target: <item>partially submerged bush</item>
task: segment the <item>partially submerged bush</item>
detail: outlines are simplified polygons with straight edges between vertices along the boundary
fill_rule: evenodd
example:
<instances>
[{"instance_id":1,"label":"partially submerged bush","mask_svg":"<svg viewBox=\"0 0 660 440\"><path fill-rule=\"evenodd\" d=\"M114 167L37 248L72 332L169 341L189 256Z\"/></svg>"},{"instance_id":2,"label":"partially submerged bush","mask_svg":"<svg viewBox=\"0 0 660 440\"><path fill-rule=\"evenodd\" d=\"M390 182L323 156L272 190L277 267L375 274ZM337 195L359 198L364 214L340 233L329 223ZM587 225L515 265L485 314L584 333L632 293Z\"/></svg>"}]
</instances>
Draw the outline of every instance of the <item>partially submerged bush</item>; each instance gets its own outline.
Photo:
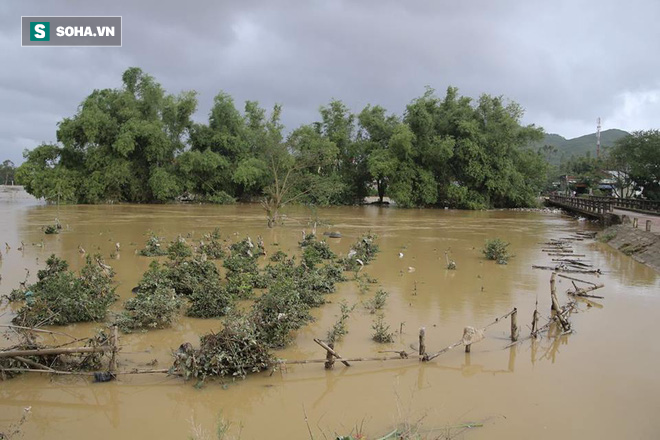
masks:
<instances>
[{"instance_id":1,"label":"partially submerged bush","mask_svg":"<svg viewBox=\"0 0 660 440\"><path fill-rule=\"evenodd\" d=\"M163 248L161 244L162 238L157 237L154 233L150 233L149 239L147 241L144 248L139 251L139 255L151 257L156 256L162 256L167 254L167 251Z\"/></svg>"},{"instance_id":2,"label":"partially submerged bush","mask_svg":"<svg viewBox=\"0 0 660 440\"><path fill-rule=\"evenodd\" d=\"M215 264L211 261L205 261L201 258L194 258L172 262L168 265L167 276L171 282L177 294L189 296L200 286L220 285L220 274Z\"/></svg>"},{"instance_id":3,"label":"partially submerged bush","mask_svg":"<svg viewBox=\"0 0 660 440\"><path fill-rule=\"evenodd\" d=\"M261 279L261 278L249 273L234 273L232 276L228 277L226 287L227 293L237 298L248 299L254 296L254 289L257 279ZM259 283L257 284L260 286L263 284Z\"/></svg>"},{"instance_id":4,"label":"partially submerged bush","mask_svg":"<svg viewBox=\"0 0 660 440\"><path fill-rule=\"evenodd\" d=\"M177 239L168 246L167 251L168 256L171 260L175 260L182 259L192 256L192 250L183 237L179 236Z\"/></svg>"},{"instance_id":5,"label":"partially submerged bush","mask_svg":"<svg viewBox=\"0 0 660 440\"><path fill-rule=\"evenodd\" d=\"M121 330L125 332L130 332L136 330L169 327L175 319L178 312L182 305L182 301L173 288L163 285L144 284L144 286L149 285L149 287L139 287L135 297L127 300L124 306L125 310L118 315L116 323ZM158 270L156 261L156 266L152 263L150 271L156 272Z\"/></svg>"},{"instance_id":6,"label":"partially submerged bush","mask_svg":"<svg viewBox=\"0 0 660 440\"><path fill-rule=\"evenodd\" d=\"M161 265L158 261L152 261L148 269L144 274L136 290L136 296L126 301L124 306L125 310L117 316L116 323L122 331L127 332L142 329L162 328L170 326L174 320L183 302L174 290L169 268L165 265Z\"/></svg>"},{"instance_id":7,"label":"partially submerged bush","mask_svg":"<svg viewBox=\"0 0 660 440\"><path fill-rule=\"evenodd\" d=\"M379 247L374 243L378 235L367 233L358 238L358 239L352 246L347 256L340 261L344 266L346 270L357 271L364 265L368 265L375 257L375 256L379 251Z\"/></svg>"},{"instance_id":8,"label":"partially submerged bush","mask_svg":"<svg viewBox=\"0 0 660 440\"><path fill-rule=\"evenodd\" d=\"M58 228L54 225L47 225L44 229L44 233L48 235L55 234L59 234L59 228Z\"/></svg>"},{"instance_id":9,"label":"partially submerged bush","mask_svg":"<svg viewBox=\"0 0 660 440\"><path fill-rule=\"evenodd\" d=\"M303 240L299 244L303 250L302 261L308 266L312 267L317 264L323 262L321 261L335 258L335 254L331 250L327 242L323 240L319 242L314 234L310 234L305 236Z\"/></svg>"},{"instance_id":10,"label":"partially submerged bush","mask_svg":"<svg viewBox=\"0 0 660 440\"><path fill-rule=\"evenodd\" d=\"M49 235L52 234L59 234L59 232L62 228L62 226L58 219L55 219L55 223L51 225L46 225L43 229L45 234Z\"/></svg>"},{"instance_id":11,"label":"partially submerged bush","mask_svg":"<svg viewBox=\"0 0 660 440\"><path fill-rule=\"evenodd\" d=\"M215 191L215 193L206 197L206 202L211 203L225 205L232 204L236 203L236 199L224 191L219 191Z\"/></svg>"},{"instance_id":12,"label":"partially submerged bush","mask_svg":"<svg viewBox=\"0 0 660 440\"><path fill-rule=\"evenodd\" d=\"M510 244L498 238L496 238L487 240L484 248L482 251L488 260L495 260L499 264L506 264L512 255L509 254L507 249Z\"/></svg>"},{"instance_id":13,"label":"partially submerged bush","mask_svg":"<svg viewBox=\"0 0 660 440\"><path fill-rule=\"evenodd\" d=\"M68 270L68 264L63 260L51 255L47 261L47 268L38 272L38 281L22 290L14 290L11 295L12 299L24 300L25 304L18 312L13 322L21 326L36 327L42 325L64 325L75 322L99 321L105 318L109 305L116 300L115 289L112 285L113 272L109 266L105 265L100 255L87 256L86 261L78 276Z\"/></svg>"},{"instance_id":14,"label":"partially submerged bush","mask_svg":"<svg viewBox=\"0 0 660 440\"><path fill-rule=\"evenodd\" d=\"M265 282L259 271L257 263L258 257L265 252L261 243L256 248L249 237L231 245L231 255L223 261L223 265L227 270L226 276L230 289L241 297L248 297L252 296L252 288L266 288Z\"/></svg>"},{"instance_id":15,"label":"partially submerged bush","mask_svg":"<svg viewBox=\"0 0 660 440\"><path fill-rule=\"evenodd\" d=\"M251 242L246 239L240 242L232 244L230 248L232 254L223 261L223 266L228 270L228 276L230 276L234 273L247 273L258 274L257 257L253 251L254 247Z\"/></svg>"},{"instance_id":16,"label":"partially submerged bush","mask_svg":"<svg viewBox=\"0 0 660 440\"><path fill-rule=\"evenodd\" d=\"M390 343L394 342L394 333L389 332L390 326L384 322L384 315L379 314L372 324L372 328L374 331L372 338L375 342L382 343Z\"/></svg>"},{"instance_id":17,"label":"partially submerged bush","mask_svg":"<svg viewBox=\"0 0 660 440\"><path fill-rule=\"evenodd\" d=\"M345 302L340 302L340 315L337 321L333 325L331 329L328 332L326 339L328 343L333 343L337 341L341 340L342 337L348 333L346 322L349 318L350 314L354 309L356 305L350 306Z\"/></svg>"},{"instance_id":18,"label":"partially submerged bush","mask_svg":"<svg viewBox=\"0 0 660 440\"><path fill-rule=\"evenodd\" d=\"M306 303L310 300L303 298L300 290L295 289L292 280L281 279L277 282L265 293L256 300L251 313L251 317L257 328L258 339L270 347L285 347L291 340L291 332L298 329L314 319L309 312L310 306Z\"/></svg>"},{"instance_id":19,"label":"partially submerged bush","mask_svg":"<svg viewBox=\"0 0 660 440\"><path fill-rule=\"evenodd\" d=\"M389 295L390 294L382 289L378 289L374 297L364 302L364 305L371 314L375 314L379 310L383 308L386 302L386 300Z\"/></svg>"},{"instance_id":20,"label":"partially submerged bush","mask_svg":"<svg viewBox=\"0 0 660 440\"><path fill-rule=\"evenodd\" d=\"M270 261L273 262L281 262L285 260L288 258L287 254L284 252L280 250L278 250L270 257Z\"/></svg>"},{"instance_id":21,"label":"partially submerged bush","mask_svg":"<svg viewBox=\"0 0 660 440\"><path fill-rule=\"evenodd\" d=\"M196 378L201 381L208 376L244 376L249 372L265 370L273 361L268 349L285 347L292 339L292 333L314 319L309 310L324 303L326 294L334 291L336 282L345 280L342 266L333 262L316 267L296 263L296 258L288 258L284 252L276 252L275 264L270 264L260 273L256 261L262 245L254 246L249 238L231 245L231 255L223 263L227 271L226 297L243 297L251 292L252 287L260 286L269 289L255 300L250 312L241 316L230 315L222 332L203 337L201 349L195 350L188 344L184 344L177 353L174 368L189 378ZM339 338L347 332L345 323L352 308L342 304L342 315L329 334L329 338ZM203 294L199 302L200 307L222 309L225 303L217 304ZM192 293L189 297L193 301L198 293ZM223 309L226 313L230 309L230 305Z\"/></svg>"},{"instance_id":22,"label":"partially submerged bush","mask_svg":"<svg viewBox=\"0 0 660 440\"><path fill-rule=\"evenodd\" d=\"M183 344L175 355L173 370L182 373L185 379L196 379L202 383L208 376L243 378L248 374L269 369L273 365L274 360L268 346L260 340L255 322L250 317L243 315L235 315L226 320L223 328L220 332L207 334L200 338L200 348L196 350L189 344Z\"/></svg>"},{"instance_id":23,"label":"partially submerged bush","mask_svg":"<svg viewBox=\"0 0 660 440\"><path fill-rule=\"evenodd\" d=\"M219 285L211 284L212 285L201 286L193 291L189 297L190 305L186 313L188 316L202 318L210 318L223 316L227 314L231 311L233 303L233 296L226 288Z\"/></svg>"},{"instance_id":24,"label":"partially submerged bush","mask_svg":"<svg viewBox=\"0 0 660 440\"><path fill-rule=\"evenodd\" d=\"M222 259L226 257L226 253L222 245L220 232L218 228L217 228L210 234L205 235L203 239L201 240L197 249L197 252L201 254L205 254L208 258L213 259Z\"/></svg>"}]
</instances>

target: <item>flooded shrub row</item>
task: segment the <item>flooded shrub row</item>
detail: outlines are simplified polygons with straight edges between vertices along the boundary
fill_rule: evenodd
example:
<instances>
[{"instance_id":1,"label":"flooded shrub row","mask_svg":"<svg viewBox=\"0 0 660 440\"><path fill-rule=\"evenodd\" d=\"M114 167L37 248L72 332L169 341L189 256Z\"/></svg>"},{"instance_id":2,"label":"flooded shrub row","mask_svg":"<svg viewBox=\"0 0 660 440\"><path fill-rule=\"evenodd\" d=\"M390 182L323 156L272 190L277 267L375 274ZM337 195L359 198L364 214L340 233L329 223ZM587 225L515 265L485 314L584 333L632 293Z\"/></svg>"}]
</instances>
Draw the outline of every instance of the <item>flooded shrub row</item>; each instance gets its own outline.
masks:
<instances>
[{"instance_id":1,"label":"flooded shrub row","mask_svg":"<svg viewBox=\"0 0 660 440\"><path fill-rule=\"evenodd\" d=\"M197 248L179 237L163 249L161 238L151 233L140 255L157 256L167 255L167 259L153 261L133 291L135 295L124 303L124 309L112 319L124 333L169 327L182 312L191 317L208 318L225 317L221 331L201 336L198 349L184 344L176 354L174 368L186 377L201 380L210 376L244 376L251 372L260 371L273 365L272 349L286 347L292 340L294 332L313 320L311 309L326 304L326 295L335 291L337 283L345 281L344 270L354 265L349 262L360 260L359 267L372 261L378 249L373 234L364 235L353 245L348 258L338 259L326 242L308 234L300 243L301 256L290 256L281 251L276 252L265 267L260 268L259 259L267 254L260 237L255 244L250 237L231 243L222 240L217 230L201 239ZM117 299L112 281L113 271L99 256L87 256L86 263L78 275L68 270L67 262L52 255L48 260L46 268L39 271L37 283L12 291L11 298L25 302L13 322L32 327L42 325L105 320L109 305ZM328 335L333 343L346 333L346 321L353 308L342 303L341 316ZM211 249L214 257L224 255L222 266L227 271L224 280L218 267L201 248ZM242 312L237 305L239 299L253 299L252 306ZM384 298L374 300L374 310L383 306Z\"/></svg>"},{"instance_id":2,"label":"flooded shrub row","mask_svg":"<svg viewBox=\"0 0 660 440\"><path fill-rule=\"evenodd\" d=\"M302 262L296 263L295 257L290 258L286 253L279 251L271 258L271 262L263 270L260 277L269 288L257 298L249 311L232 313L225 321L222 332L201 336L200 348L196 350L189 346L176 354L173 368L182 373L184 377L202 380L209 376L223 376L243 377L250 372L262 371L272 366L274 359L270 350L283 347L290 343L294 332L313 320L310 310L325 303L325 295L335 291L336 283L347 280L343 274L343 264L333 260L335 256L324 241L319 241L312 235L307 235L300 244L303 249ZM342 315L329 334L332 343L347 332L345 322L353 308L343 304ZM375 236L369 235L359 239L356 246L363 246L366 238L373 253ZM306 249L314 249L315 259L304 258ZM233 247L241 254L249 255L244 245Z\"/></svg>"}]
</instances>

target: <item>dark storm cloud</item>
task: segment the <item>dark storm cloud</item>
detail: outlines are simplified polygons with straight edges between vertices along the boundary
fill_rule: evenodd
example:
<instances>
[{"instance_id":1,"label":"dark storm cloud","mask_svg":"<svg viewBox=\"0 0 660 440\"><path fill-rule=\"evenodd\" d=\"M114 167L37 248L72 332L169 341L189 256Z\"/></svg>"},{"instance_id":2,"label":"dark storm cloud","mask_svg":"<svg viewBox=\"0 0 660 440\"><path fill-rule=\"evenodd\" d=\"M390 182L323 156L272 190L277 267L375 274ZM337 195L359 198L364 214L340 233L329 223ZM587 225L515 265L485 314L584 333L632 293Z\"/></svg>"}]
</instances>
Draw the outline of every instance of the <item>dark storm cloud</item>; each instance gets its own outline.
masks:
<instances>
[{"instance_id":1,"label":"dark storm cloud","mask_svg":"<svg viewBox=\"0 0 660 440\"><path fill-rule=\"evenodd\" d=\"M596 117L603 116L604 128L642 129L656 127L660 116L660 62L654 54L660 31L655 22L660 12L660 3L654 1L574 0L546 1L461 0L411 1L376 0L352 1L177 1L120 1L97 3L86 1L58 1L42 2L6 1L0 4L0 51L4 63L0 73L0 156L20 162L20 152L43 141L54 141L57 121L74 113L81 100L95 88L119 87L121 74L128 66L138 66L156 77L170 93L191 89L199 91L198 121L205 120L214 95L223 90L233 95L239 106L245 99L256 99L268 107L276 102L284 104L284 121L289 128L316 120L318 107L334 97L344 100L356 112L368 103L379 104L400 114L411 99L423 93L426 85L436 88L441 95L449 84L459 87L462 94L476 97L482 93L503 95L526 108L525 122L541 125L548 131L571 137L593 131ZM21 15L123 15L123 48L21 48L19 38Z\"/></svg>"}]
</instances>

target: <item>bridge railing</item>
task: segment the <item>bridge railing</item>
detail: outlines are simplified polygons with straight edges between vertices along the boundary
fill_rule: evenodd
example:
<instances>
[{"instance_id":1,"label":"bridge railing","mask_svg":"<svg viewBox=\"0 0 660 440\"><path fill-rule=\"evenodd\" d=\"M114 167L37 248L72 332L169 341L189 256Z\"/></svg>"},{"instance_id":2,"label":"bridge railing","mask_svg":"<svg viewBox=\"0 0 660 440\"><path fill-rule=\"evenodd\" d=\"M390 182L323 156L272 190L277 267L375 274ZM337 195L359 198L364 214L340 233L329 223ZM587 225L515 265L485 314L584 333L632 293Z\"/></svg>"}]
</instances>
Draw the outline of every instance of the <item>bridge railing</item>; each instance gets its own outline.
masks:
<instances>
[{"instance_id":1,"label":"bridge railing","mask_svg":"<svg viewBox=\"0 0 660 440\"><path fill-rule=\"evenodd\" d=\"M573 197L553 194L549 197L551 201L561 205L596 214L604 214L612 212L613 208L612 201L607 198L601 198L606 200L591 198Z\"/></svg>"},{"instance_id":2,"label":"bridge railing","mask_svg":"<svg viewBox=\"0 0 660 440\"><path fill-rule=\"evenodd\" d=\"M660 213L660 201L655 201L640 199L627 198L605 197L590 196L590 198L595 200L610 201L614 207L619 207L617 208L636 210L653 212L654 213Z\"/></svg>"}]
</instances>

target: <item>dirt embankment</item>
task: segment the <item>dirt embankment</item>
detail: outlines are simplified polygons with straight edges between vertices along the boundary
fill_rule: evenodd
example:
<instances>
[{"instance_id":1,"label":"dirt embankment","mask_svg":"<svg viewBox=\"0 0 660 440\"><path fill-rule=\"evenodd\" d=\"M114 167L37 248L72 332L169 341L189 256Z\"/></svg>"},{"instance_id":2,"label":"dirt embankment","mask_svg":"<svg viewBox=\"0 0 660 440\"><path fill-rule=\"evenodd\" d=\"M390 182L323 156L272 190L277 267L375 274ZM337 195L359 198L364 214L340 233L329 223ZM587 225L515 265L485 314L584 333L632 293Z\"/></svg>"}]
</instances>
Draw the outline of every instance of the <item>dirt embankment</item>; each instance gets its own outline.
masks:
<instances>
[{"instance_id":1,"label":"dirt embankment","mask_svg":"<svg viewBox=\"0 0 660 440\"><path fill-rule=\"evenodd\" d=\"M638 228L634 228L627 224L613 226L606 229L599 234L599 239L636 260L651 267L660 273L660 236L658 233L648 232Z\"/></svg>"}]
</instances>

